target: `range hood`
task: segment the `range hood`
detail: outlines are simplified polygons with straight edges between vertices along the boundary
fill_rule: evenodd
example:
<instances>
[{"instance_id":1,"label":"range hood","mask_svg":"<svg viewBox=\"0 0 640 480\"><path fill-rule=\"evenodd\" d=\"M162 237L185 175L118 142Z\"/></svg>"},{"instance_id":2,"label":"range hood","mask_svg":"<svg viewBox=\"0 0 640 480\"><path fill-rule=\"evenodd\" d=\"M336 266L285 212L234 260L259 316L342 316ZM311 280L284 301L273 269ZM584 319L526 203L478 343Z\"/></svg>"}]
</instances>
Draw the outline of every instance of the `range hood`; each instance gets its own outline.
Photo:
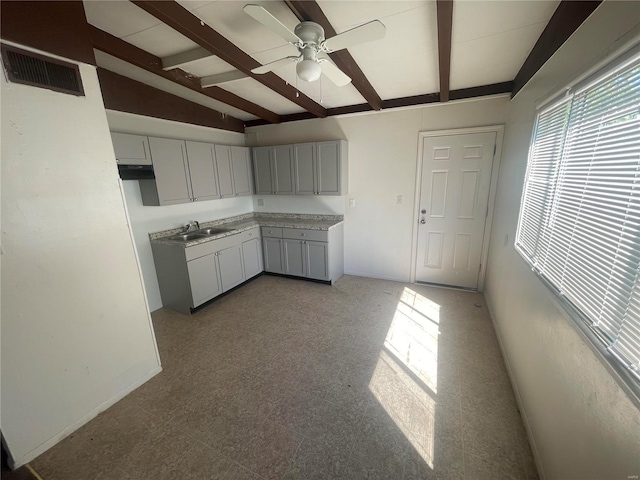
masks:
<instances>
[{"instance_id":1,"label":"range hood","mask_svg":"<svg viewBox=\"0 0 640 480\"><path fill-rule=\"evenodd\" d=\"M136 180L155 179L154 171L152 165L118 165L119 175L122 180Z\"/></svg>"}]
</instances>

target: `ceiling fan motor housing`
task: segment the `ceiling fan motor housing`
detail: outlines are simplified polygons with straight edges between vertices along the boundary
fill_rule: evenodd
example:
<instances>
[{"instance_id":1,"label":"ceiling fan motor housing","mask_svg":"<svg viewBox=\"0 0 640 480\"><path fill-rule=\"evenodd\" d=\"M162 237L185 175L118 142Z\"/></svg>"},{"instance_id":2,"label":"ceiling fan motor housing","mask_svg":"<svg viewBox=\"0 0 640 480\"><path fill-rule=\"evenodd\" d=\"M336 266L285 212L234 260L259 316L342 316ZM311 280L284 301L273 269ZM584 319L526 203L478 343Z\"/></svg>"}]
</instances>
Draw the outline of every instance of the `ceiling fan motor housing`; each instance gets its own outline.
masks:
<instances>
[{"instance_id":1,"label":"ceiling fan motor housing","mask_svg":"<svg viewBox=\"0 0 640 480\"><path fill-rule=\"evenodd\" d=\"M314 44L318 46L325 40L324 33L324 29L318 24L314 22L307 21L299 23L294 30L295 35L299 37L305 45L308 44Z\"/></svg>"}]
</instances>

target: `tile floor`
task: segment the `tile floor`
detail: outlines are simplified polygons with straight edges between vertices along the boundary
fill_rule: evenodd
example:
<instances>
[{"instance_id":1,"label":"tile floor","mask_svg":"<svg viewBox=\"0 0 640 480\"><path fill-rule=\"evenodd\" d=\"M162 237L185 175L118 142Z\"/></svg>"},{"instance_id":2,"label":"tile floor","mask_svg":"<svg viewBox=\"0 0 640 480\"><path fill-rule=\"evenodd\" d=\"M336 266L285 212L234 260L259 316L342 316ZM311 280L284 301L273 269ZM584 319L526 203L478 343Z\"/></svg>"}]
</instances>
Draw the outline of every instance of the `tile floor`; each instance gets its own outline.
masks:
<instances>
[{"instance_id":1,"label":"tile floor","mask_svg":"<svg viewBox=\"0 0 640 480\"><path fill-rule=\"evenodd\" d=\"M293 479L537 479L530 449L482 295L365 278L345 276L333 286L264 275L188 317L163 309L152 314L164 371L30 464L44 480L103 479L222 479L226 480Z\"/></svg>"}]
</instances>

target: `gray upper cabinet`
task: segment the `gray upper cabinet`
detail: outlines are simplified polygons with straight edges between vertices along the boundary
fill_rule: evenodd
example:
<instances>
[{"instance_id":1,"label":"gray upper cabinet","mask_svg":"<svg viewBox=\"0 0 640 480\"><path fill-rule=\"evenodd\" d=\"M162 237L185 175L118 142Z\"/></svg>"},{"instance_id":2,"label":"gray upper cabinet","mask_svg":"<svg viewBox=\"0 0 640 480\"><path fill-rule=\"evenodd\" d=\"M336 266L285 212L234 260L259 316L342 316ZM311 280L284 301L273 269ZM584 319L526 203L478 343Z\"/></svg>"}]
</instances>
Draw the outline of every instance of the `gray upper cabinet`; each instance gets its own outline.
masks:
<instances>
[{"instance_id":1,"label":"gray upper cabinet","mask_svg":"<svg viewBox=\"0 0 640 480\"><path fill-rule=\"evenodd\" d=\"M314 143L307 143L305 144L297 144L293 146L294 152L294 167L295 189L296 194L316 194L316 144Z\"/></svg>"},{"instance_id":2,"label":"gray upper cabinet","mask_svg":"<svg viewBox=\"0 0 640 480\"><path fill-rule=\"evenodd\" d=\"M235 193L233 183L233 178L231 154L231 150L230 146L222 145L215 145L215 158L218 175L221 198L226 198L235 196Z\"/></svg>"},{"instance_id":3,"label":"gray upper cabinet","mask_svg":"<svg viewBox=\"0 0 640 480\"><path fill-rule=\"evenodd\" d=\"M293 148L290 144L285 146L269 147L259 147L253 149L254 176L255 190L256 194L295 194Z\"/></svg>"},{"instance_id":4,"label":"gray upper cabinet","mask_svg":"<svg viewBox=\"0 0 640 480\"><path fill-rule=\"evenodd\" d=\"M215 157L218 175L221 197L226 198L236 196L252 195L251 170L249 156L249 150L245 147L240 147L224 145L215 145Z\"/></svg>"},{"instance_id":5,"label":"gray upper cabinet","mask_svg":"<svg viewBox=\"0 0 640 480\"><path fill-rule=\"evenodd\" d=\"M255 193L259 195L269 195L274 193L271 171L271 147L258 147L253 149L254 182L255 186Z\"/></svg>"},{"instance_id":6,"label":"gray upper cabinet","mask_svg":"<svg viewBox=\"0 0 640 480\"><path fill-rule=\"evenodd\" d=\"M253 149L254 169L256 194L293 194L344 195L348 193L348 143L343 140L330 141L268 147L257 147Z\"/></svg>"},{"instance_id":7,"label":"gray upper cabinet","mask_svg":"<svg viewBox=\"0 0 640 480\"><path fill-rule=\"evenodd\" d=\"M294 179L293 148L290 144L284 146L278 146L272 149L272 176L274 191L275 194L295 194Z\"/></svg>"},{"instance_id":8,"label":"gray upper cabinet","mask_svg":"<svg viewBox=\"0 0 640 480\"><path fill-rule=\"evenodd\" d=\"M343 191L343 183L342 174L346 175L346 169L343 169L342 160L342 146L340 141L333 141L329 142L321 142L317 143L317 164L316 168L317 188L318 195L341 195Z\"/></svg>"},{"instance_id":9,"label":"gray upper cabinet","mask_svg":"<svg viewBox=\"0 0 640 480\"><path fill-rule=\"evenodd\" d=\"M111 136L117 163L124 165L151 165L152 163L148 138L147 136L128 134L115 132L111 132Z\"/></svg>"},{"instance_id":10,"label":"gray upper cabinet","mask_svg":"<svg viewBox=\"0 0 640 480\"><path fill-rule=\"evenodd\" d=\"M218 199L221 197L219 190L213 145L207 143L187 141L186 144L187 158L189 169L191 185L192 189L193 201L200 201Z\"/></svg>"},{"instance_id":11,"label":"gray upper cabinet","mask_svg":"<svg viewBox=\"0 0 640 480\"><path fill-rule=\"evenodd\" d=\"M190 202L192 198L191 186L185 148L185 142L180 140L149 137L149 144L154 167L155 180L140 180L140 186L142 198L144 205L167 205Z\"/></svg>"},{"instance_id":12,"label":"gray upper cabinet","mask_svg":"<svg viewBox=\"0 0 640 480\"><path fill-rule=\"evenodd\" d=\"M231 156L234 192L236 196L243 196L252 195L253 192L252 185L250 159L250 149L246 147L231 146Z\"/></svg>"}]
</instances>

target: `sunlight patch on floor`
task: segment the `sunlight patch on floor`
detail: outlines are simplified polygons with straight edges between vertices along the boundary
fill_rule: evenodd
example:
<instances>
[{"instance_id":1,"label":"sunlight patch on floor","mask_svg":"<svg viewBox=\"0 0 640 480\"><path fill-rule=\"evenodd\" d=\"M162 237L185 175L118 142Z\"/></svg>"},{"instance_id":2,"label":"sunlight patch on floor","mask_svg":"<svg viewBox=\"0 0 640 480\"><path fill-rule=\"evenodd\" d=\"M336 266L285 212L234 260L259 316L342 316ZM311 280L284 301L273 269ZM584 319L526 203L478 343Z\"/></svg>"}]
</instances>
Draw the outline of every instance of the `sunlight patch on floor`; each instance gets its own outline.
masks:
<instances>
[{"instance_id":1,"label":"sunlight patch on floor","mask_svg":"<svg viewBox=\"0 0 640 480\"><path fill-rule=\"evenodd\" d=\"M434 467L434 431L437 384L437 365L440 306L409 288L405 288L401 296L384 344L385 350L381 351L369 385L371 391L390 417L431 469Z\"/></svg>"}]
</instances>

